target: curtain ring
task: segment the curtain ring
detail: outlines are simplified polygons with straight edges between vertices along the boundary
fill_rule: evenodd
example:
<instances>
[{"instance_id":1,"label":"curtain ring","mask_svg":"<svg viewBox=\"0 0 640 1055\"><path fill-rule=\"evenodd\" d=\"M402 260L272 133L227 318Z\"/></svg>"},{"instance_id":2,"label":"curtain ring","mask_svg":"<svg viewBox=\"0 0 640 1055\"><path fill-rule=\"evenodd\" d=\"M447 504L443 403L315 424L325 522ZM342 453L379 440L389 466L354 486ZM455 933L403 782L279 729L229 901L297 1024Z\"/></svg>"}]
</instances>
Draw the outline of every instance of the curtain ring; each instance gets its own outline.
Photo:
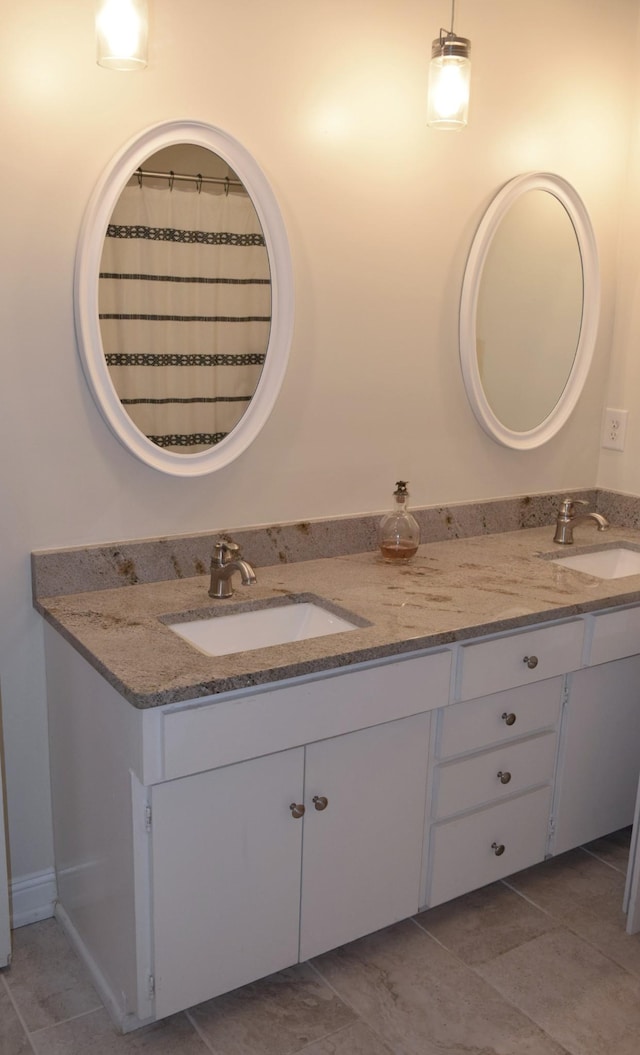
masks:
<instances>
[{"instance_id":1,"label":"curtain ring","mask_svg":"<svg viewBox=\"0 0 640 1055\"><path fill-rule=\"evenodd\" d=\"M142 169L140 166L136 171L138 183L139 188L142 189L143 183L143 178Z\"/></svg>"},{"instance_id":2,"label":"curtain ring","mask_svg":"<svg viewBox=\"0 0 640 1055\"><path fill-rule=\"evenodd\" d=\"M224 192L226 197L228 197L230 184L229 177L225 177L224 186Z\"/></svg>"},{"instance_id":3,"label":"curtain ring","mask_svg":"<svg viewBox=\"0 0 640 1055\"><path fill-rule=\"evenodd\" d=\"M169 183L169 190L171 191L173 190L175 174L173 170L170 170Z\"/></svg>"},{"instance_id":4,"label":"curtain ring","mask_svg":"<svg viewBox=\"0 0 640 1055\"><path fill-rule=\"evenodd\" d=\"M202 174L197 174L196 181L196 186L198 194L200 194L202 190L203 180Z\"/></svg>"}]
</instances>

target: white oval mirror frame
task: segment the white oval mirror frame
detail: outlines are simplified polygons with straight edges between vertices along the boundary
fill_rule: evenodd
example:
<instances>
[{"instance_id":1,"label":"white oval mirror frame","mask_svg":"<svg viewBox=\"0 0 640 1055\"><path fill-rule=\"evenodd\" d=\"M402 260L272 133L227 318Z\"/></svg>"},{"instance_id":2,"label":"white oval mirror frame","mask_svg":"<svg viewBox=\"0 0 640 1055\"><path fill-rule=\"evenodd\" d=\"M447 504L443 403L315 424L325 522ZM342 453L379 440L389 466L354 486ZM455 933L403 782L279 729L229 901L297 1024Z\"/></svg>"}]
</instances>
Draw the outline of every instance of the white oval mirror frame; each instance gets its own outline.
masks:
<instances>
[{"instance_id":1,"label":"white oval mirror frame","mask_svg":"<svg viewBox=\"0 0 640 1055\"><path fill-rule=\"evenodd\" d=\"M294 297L292 265L286 231L275 196L257 163L241 144L225 132L203 122L183 120L166 122L150 127L127 143L104 172L90 198L83 220L77 249L74 278L74 311L77 340L84 373L95 401L110 428L127 449L143 462L157 470L176 476L191 477L205 475L225 466L240 455L254 440L268 419L283 382L292 338ZM103 350L99 321L98 295L100 263L106 230L118 198L127 181L149 156L166 147L181 143L193 144L212 151L230 166L244 185L253 203L264 233L271 274L272 313L265 363L254 395L245 413L230 433L215 446L187 456L158 447L135 426L120 401L110 376Z\"/></svg>"},{"instance_id":2,"label":"white oval mirror frame","mask_svg":"<svg viewBox=\"0 0 640 1055\"><path fill-rule=\"evenodd\" d=\"M474 415L485 432L501 445L522 450L537 448L551 439L566 422L574 409L587 377L594 350L599 316L600 283L597 247L590 219L583 202L573 187L565 179L550 173L531 173L515 177L504 186L487 208L473 240L463 279L459 325L460 357L464 384ZM495 414L484 391L478 362L476 329L479 293L484 265L494 237L501 221L516 200L531 190L546 191L556 197L564 207L575 232L582 268L583 296L579 335L573 363L564 386L553 408L546 418L533 428L521 432L505 426Z\"/></svg>"}]
</instances>

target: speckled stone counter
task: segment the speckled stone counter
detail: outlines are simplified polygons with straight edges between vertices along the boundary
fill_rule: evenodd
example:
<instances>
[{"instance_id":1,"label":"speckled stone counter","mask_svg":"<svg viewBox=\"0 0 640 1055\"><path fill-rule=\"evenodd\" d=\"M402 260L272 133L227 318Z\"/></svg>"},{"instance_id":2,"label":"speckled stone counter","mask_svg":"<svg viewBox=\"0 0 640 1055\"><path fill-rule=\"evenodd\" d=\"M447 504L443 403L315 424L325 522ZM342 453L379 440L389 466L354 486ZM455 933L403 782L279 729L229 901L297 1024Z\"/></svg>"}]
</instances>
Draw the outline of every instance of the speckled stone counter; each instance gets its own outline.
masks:
<instances>
[{"instance_id":1,"label":"speckled stone counter","mask_svg":"<svg viewBox=\"0 0 640 1055\"><path fill-rule=\"evenodd\" d=\"M615 528L600 534L591 523L582 523L575 530L575 546L555 546L551 526L424 544L412 562L401 567L383 563L374 551L257 568L258 584L250 588L237 585L233 598L217 602L208 597L208 575L204 575L35 599L37 610L127 699L138 708L160 706L443 645L461 640L640 601L640 575L604 580L559 566L550 559L626 542L640 550L640 530ZM354 618L359 627L344 633L219 657L204 655L164 625L167 621L240 611L288 598L320 599L336 610Z\"/></svg>"}]
</instances>

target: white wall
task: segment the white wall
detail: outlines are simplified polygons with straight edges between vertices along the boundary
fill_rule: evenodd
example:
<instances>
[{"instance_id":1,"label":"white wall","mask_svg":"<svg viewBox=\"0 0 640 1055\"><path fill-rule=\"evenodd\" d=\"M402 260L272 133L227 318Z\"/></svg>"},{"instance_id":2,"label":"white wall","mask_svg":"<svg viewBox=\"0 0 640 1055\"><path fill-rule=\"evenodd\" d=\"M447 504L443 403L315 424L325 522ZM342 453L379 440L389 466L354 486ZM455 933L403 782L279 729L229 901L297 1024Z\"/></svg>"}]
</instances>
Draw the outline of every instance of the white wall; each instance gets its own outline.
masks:
<instances>
[{"instance_id":1,"label":"white wall","mask_svg":"<svg viewBox=\"0 0 640 1055\"><path fill-rule=\"evenodd\" d=\"M0 45L3 216L2 233L2 503L0 676L3 696L12 870L15 879L52 865L41 626L30 605L28 552L36 548L385 509L396 478L409 478L414 503L424 505L595 484L600 418L613 316L617 231L626 171L637 0L463 0L457 6L456 30L474 41L471 125L463 134L434 132L425 126L425 89L431 40L449 16L449 0L326 0L316 5L290 1L152 0L151 66L142 74L116 74L95 66L91 3L83 0L24 0L3 11ZM108 432L84 385L74 342L71 293L74 250L82 213L95 180L124 141L154 122L183 117L207 120L230 132L252 152L272 182L290 233L297 286L297 320L290 369L274 413L258 442L231 467L210 478L184 481L164 477L134 461ZM580 407L559 437L542 450L523 454L498 447L478 428L465 400L457 357L456 328L462 269L475 228L488 201L510 176L537 169L557 172L574 183L591 213L600 247L603 276L602 338ZM606 46L614 27L617 48Z\"/></svg>"},{"instance_id":2,"label":"white wall","mask_svg":"<svg viewBox=\"0 0 640 1055\"><path fill-rule=\"evenodd\" d=\"M631 87L635 90L636 104L632 134L630 138L631 153L628 169L628 180L622 200L620 251L617 273L617 294L614 335L610 360L609 384L606 393L606 406L629 411L624 453L603 449L600 454L598 482L601 487L632 494L640 494L640 138L638 131L640 116L640 37L636 37L635 80Z\"/></svg>"}]
</instances>

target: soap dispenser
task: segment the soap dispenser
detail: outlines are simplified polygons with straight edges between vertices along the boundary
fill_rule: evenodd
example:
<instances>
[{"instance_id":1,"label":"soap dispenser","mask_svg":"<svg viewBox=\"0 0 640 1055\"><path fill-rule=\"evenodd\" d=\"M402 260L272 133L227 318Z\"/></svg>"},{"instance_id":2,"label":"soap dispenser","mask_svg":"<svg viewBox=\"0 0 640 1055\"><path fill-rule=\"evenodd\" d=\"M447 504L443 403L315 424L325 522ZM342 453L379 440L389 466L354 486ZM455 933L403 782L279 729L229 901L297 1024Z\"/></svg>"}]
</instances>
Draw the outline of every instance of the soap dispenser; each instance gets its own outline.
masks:
<instances>
[{"instance_id":1,"label":"soap dispenser","mask_svg":"<svg viewBox=\"0 0 640 1055\"><path fill-rule=\"evenodd\" d=\"M394 494L394 506L391 512L386 515L381 519L378 530L378 542L383 560L390 563L405 562L411 559L417 551L420 540L420 531L418 523L407 507L409 495L407 489L407 482L398 480Z\"/></svg>"}]
</instances>

